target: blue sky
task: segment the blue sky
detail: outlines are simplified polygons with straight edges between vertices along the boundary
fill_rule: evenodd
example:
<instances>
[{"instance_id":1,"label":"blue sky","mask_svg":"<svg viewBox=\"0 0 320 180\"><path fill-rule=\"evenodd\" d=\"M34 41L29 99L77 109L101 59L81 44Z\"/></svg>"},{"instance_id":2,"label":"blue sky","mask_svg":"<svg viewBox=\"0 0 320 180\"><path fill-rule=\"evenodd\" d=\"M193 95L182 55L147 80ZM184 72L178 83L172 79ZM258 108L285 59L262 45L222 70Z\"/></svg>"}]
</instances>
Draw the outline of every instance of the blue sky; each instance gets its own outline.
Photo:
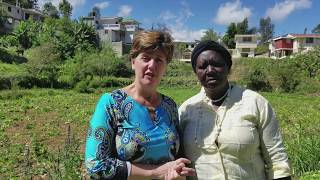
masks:
<instances>
[{"instance_id":1,"label":"blue sky","mask_svg":"<svg viewBox=\"0 0 320 180\"><path fill-rule=\"evenodd\" d=\"M303 33L306 27L308 34L318 24L320 24L320 0L69 0L73 7L73 11L72 18L77 19L82 16L86 16L94 6L100 7L102 16L115 16L130 17L140 22L142 27L148 29L154 24L160 23L165 24L170 29L175 40L184 41L190 41L200 38L205 30L212 27L218 34L223 35L231 22L241 22L246 16L249 21L249 27L259 27L259 22L260 18L270 16L275 27L275 36L279 36L288 33ZM38 0L40 8L45 2L52 1L56 6L60 0Z\"/></svg>"}]
</instances>

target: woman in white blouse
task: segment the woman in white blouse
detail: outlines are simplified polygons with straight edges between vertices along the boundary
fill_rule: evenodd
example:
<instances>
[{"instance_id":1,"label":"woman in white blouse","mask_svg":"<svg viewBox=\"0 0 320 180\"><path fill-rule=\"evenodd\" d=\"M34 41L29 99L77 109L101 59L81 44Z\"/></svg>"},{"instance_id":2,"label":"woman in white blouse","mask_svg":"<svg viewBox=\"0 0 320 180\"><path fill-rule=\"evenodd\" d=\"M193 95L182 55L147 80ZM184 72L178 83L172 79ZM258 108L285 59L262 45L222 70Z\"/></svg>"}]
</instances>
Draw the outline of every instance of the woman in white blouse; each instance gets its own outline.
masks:
<instances>
[{"instance_id":1,"label":"woman in white blouse","mask_svg":"<svg viewBox=\"0 0 320 180\"><path fill-rule=\"evenodd\" d=\"M202 87L200 92L183 103L179 108L180 122L182 128L185 157L191 160L198 176L194 179L205 180L241 179L244 180L291 179L291 174L287 155L285 150L277 121L273 109L265 98L253 91L229 84L228 77L232 63L231 57L228 51L218 43L211 41L203 41L198 44L193 51L191 57L193 69Z\"/></svg>"}]
</instances>

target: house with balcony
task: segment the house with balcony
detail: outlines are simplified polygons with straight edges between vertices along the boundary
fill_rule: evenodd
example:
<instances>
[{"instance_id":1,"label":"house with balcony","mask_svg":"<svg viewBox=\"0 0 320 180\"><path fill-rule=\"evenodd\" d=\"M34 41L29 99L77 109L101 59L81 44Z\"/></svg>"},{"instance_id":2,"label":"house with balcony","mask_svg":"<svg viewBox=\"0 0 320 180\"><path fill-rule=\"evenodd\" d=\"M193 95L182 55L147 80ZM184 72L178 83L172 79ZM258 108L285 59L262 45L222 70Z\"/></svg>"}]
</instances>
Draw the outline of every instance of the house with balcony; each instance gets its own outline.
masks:
<instances>
[{"instance_id":1,"label":"house with balcony","mask_svg":"<svg viewBox=\"0 0 320 180\"><path fill-rule=\"evenodd\" d=\"M187 62L191 62L191 55L193 50L198 42L199 41L174 41L174 47L175 45L174 52L174 58L179 60L180 61Z\"/></svg>"},{"instance_id":2,"label":"house with balcony","mask_svg":"<svg viewBox=\"0 0 320 180\"><path fill-rule=\"evenodd\" d=\"M254 57L255 55L255 50L257 47L257 35L253 34L236 34L234 38L234 40L236 44L236 46L234 50L232 50L232 57L236 58L243 57Z\"/></svg>"},{"instance_id":3,"label":"house with balcony","mask_svg":"<svg viewBox=\"0 0 320 180\"><path fill-rule=\"evenodd\" d=\"M270 56L276 58L282 58L297 53L303 53L308 51L314 48L314 46L320 45L320 34L287 34L282 36L274 38L270 41L269 48L270 52Z\"/></svg>"},{"instance_id":4,"label":"house with balcony","mask_svg":"<svg viewBox=\"0 0 320 180\"><path fill-rule=\"evenodd\" d=\"M142 29L139 27L140 23L139 22L133 19L126 18L120 17L101 17L99 13L92 12L90 17L82 17L83 21L93 26L97 33L101 42L105 42L110 43L117 54L121 56L122 55L129 52L129 50L131 47L133 39L134 33Z\"/></svg>"},{"instance_id":5,"label":"house with balcony","mask_svg":"<svg viewBox=\"0 0 320 180\"><path fill-rule=\"evenodd\" d=\"M6 17L6 21L4 25L5 27L5 32L10 32L14 27L16 25L20 22L19 21L31 19L35 21L40 21L44 19L45 15L42 14L39 10L35 9L29 9L21 8L17 0L15 5L4 2L1 1L3 0L0 0L0 6L4 12Z\"/></svg>"}]
</instances>

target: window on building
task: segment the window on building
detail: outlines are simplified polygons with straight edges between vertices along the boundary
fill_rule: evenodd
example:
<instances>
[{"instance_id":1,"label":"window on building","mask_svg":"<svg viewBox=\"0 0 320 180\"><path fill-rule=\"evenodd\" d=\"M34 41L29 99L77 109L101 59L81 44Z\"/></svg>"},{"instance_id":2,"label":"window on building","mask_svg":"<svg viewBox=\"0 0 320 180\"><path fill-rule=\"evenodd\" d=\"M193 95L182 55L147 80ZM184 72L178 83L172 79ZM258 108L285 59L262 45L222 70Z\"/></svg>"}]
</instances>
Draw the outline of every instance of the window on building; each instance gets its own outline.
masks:
<instances>
[{"instance_id":1,"label":"window on building","mask_svg":"<svg viewBox=\"0 0 320 180\"><path fill-rule=\"evenodd\" d=\"M250 48L242 48L242 52L250 52Z\"/></svg>"},{"instance_id":2,"label":"window on building","mask_svg":"<svg viewBox=\"0 0 320 180\"><path fill-rule=\"evenodd\" d=\"M25 16L25 20L28 20L30 18L30 14L27 14L26 12Z\"/></svg>"},{"instance_id":3,"label":"window on building","mask_svg":"<svg viewBox=\"0 0 320 180\"><path fill-rule=\"evenodd\" d=\"M252 37L243 37L243 42L251 42L252 41Z\"/></svg>"},{"instance_id":4,"label":"window on building","mask_svg":"<svg viewBox=\"0 0 320 180\"><path fill-rule=\"evenodd\" d=\"M8 12L11 12L11 7L8 7Z\"/></svg>"},{"instance_id":5,"label":"window on building","mask_svg":"<svg viewBox=\"0 0 320 180\"><path fill-rule=\"evenodd\" d=\"M191 48L194 48L194 44L191 44Z\"/></svg>"},{"instance_id":6,"label":"window on building","mask_svg":"<svg viewBox=\"0 0 320 180\"><path fill-rule=\"evenodd\" d=\"M314 38L306 38L306 43L314 43Z\"/></svg>"},{"instance_id":7,"label":"window on building","mask_svg":"<svg viewBox=\"0 0 320 180\"><path fill-rule=\"evenodd\" d=\"M20 12L18 8L17 11L18 15Z\"/></svg>"},{"instance_id":8,"label":"window on building","mask_svg":"<svg viewBox=\"0 0 320 180\"><path fill-rule=\"evenodd\" d=\"M188 44L186 44L186 48L188 48Z\"/></svg>"}]
</instances>

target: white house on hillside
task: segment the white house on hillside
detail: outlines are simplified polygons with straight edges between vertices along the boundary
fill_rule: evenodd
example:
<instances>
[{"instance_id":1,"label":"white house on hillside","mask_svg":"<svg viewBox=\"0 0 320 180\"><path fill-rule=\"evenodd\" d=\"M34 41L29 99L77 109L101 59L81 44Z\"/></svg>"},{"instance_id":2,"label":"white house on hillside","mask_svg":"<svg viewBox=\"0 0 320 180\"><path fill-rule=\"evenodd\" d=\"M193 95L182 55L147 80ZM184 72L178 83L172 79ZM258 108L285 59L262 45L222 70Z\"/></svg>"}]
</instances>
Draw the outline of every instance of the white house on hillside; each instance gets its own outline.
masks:
<instances>
[{"instance_id":1,"label":"white house on hillside","mask_svg":"<svg viewBox=\"0 0 320 180\"><path fill-rule=\"evenodd\" d=\"M257 35L253 34L244 35L240 34L236 34L234 38L234 40L236 44L235 50L234 50L232 55L234 58L245 57L254 57L255 55L255 50L257 47Z\"/></svg>"},{"instance_id":2,"label":"white house on hillside","mask_svg":"<svg viewBox=\"0 0 320 180\"><path fill-rule=\"evenodd\" d=\"M271 57L280 58L288 56L295 53L306 52L314 48L314 46L320 45L320 34L287 34L282 36L274 38L270 41L269 48Z\"/></svg>"},{"instance_id":3,"label":"white house on hillside","mask_svg":"<svg viewBox=\"0 0 320 180\"><path fill-rule=\"evenodd\" d=\"M178 60L186 62L191 62L191 55L193 50L198 42L196 41L191 41L185 42L179 41L175 41L174 44L175 48L174 49L174 58L180 59Z\"/></svg>"},{"instance_id":4,"label":"white house on hillside","mask_svg":"<svg viewBox=\"0 0 320 180\"><path fill-rule=\"evenodd\" d=\"M139 25L140 23L133 19L126 19L122 17L100 17L100 14L93 11L92 15L88 17L83 17L83 20L87 23L93 25L100 39L100 41L105 42L109 42L111 43L113 48L117 53L118 55L122 55L127 52L132 43L134 33L140 30Z\"/></svg>"}]
</instances>

